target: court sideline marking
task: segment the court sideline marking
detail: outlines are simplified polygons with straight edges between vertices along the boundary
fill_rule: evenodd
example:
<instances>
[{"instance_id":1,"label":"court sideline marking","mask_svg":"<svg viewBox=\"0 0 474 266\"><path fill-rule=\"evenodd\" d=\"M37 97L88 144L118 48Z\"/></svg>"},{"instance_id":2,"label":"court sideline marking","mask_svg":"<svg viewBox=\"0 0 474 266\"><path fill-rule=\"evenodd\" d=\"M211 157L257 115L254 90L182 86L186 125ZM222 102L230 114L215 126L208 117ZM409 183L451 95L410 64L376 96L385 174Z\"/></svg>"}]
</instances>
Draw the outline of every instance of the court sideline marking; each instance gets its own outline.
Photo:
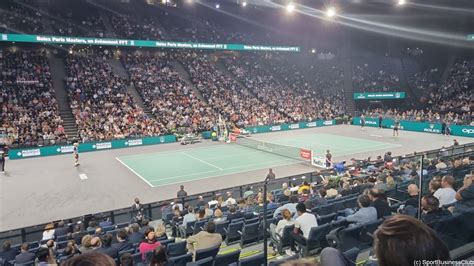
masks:
<instances>
[{"instance_id":1,"label":"court sideline marking","mask_svg":"<svg viewBox=\"0 0 474 266\"><path fill-rule=\"evenodd\" d=\"M220 170L224 170L224 169L208 162L198 158L192 155L185 153L187 152L184 152L180 153L188 157L198 161L200 162L208 165L218 169Z\"/></svg>"},{"instance_id":2,"label":"court sideline marking","mask_svg":"<svg viewBox=\"0 0 474 266\"><path fill-rule=\"evenodd\" d=\"M154 186L147 180L139 174L134 170L128 166L128 165L123 162L117 157L114 158L118 161L132 172L139 177L146 183L151 187L153 188Z\"/></svg>"}]
</instances>

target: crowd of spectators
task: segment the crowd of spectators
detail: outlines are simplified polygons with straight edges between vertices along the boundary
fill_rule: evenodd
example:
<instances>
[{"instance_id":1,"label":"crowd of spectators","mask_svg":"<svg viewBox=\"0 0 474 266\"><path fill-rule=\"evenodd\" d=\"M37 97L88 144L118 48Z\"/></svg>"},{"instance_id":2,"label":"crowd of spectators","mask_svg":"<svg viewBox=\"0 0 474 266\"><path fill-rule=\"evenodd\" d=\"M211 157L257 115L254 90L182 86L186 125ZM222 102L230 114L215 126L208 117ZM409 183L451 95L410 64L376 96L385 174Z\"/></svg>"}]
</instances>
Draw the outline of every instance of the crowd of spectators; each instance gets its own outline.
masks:
<instances>
[{"instance_id":1,"label":"crowd of spectators","mask_svg":"<svg viewBox=\"0 0 474 266\"><path fill-rule=\"evenodd\" d=\"M114 73L107 59L110 55L106 50L102 53L98 54L98 52L90 51L90 54L80 54L68 55L66 58L66 70L67 74L66 81L72 108L78 128L80 137L83 142L97 140L106 140L137 137L142 136L150 136L162 134L161 129L155 120L147 116L141 108L137 106L132 97L126 91L126 81Z\"/></svg>"},{"instance_id":2,"label":"crowd of spectators","mask_svg":"<svg viewBox=\"0 0 474 266\"><path fill-rule=\"evenodd\" d=\"M196 96L192 88L189 88L185 82L177 72L171 67L169 55L163 52L154 54L142 53L127 53L122 56L122 60L131 77L131 80L142 97L145 103L151 110L159 124L162 134L170 134L175 132L179 129L190 130L194 132L198 132L211 130L216 121L215 113L213 109L203 101Z\"/></svg>"},{"instance_id":3,"label":"crowd of spectators","mask_svg":"<svg viewBox=\"0 0 474 266\"><path fill-rule=\"evenodd\" d=\"M190 75L192 81L208 103L225 121L229 121L240 127L252 125L260 125L285 122L285 117L279 112L264 101L258 99L245 88L239 85L235 80L221 72L212 62L209 54L199 54L192 52L182 52L175 55L178 60L186 69Z\"/></svg>"},{"instance_id":4,"label":"crowd of spectators","mask_svg":"<svg viewBox=\"0 0 474 266\"><path fill-rule=\"evenodd\" d=\"M370 64L368 63L357 65L353 70L352 80L355 91L362 92L387 92L400 91L400 87L399 83L400 79L397 73L390 71L390 68L386 67L382 67L379 69L374 69L368 65Z\"/></svg>"},{"instance_id":5,"label":"crowd of spectators","mask_svg":"<svg viewBox=\"0 0 474 266\"><path fill-rule=\"evenodd\" d=\"M44 30L42 22L42 14L39 12L35 12L28 10L26 10L18 6L13 4L9 4L5 3L5 5L0 7L0 27L8 29L12 32L20 32L28 34L40 34L44 33Z\"/></svg>"},{"instance_id":6,"label":"crowd of spectators","mask_svg":"<svg viewBox=\"0 0 474 266\"><path fill-rule=\"evenodd\" d=\"M468 60L456 63L450 70L447 80L439 86L434 87L434 88L426 93L425 97L422 98L422 104L426 104L426 107L437 112L446 113L455 113L456 115L455 119L470 123L472 120L474 97L472 92L472 88L474 85L474 80L473 76L474 70L474 60L466 61Z\"/></svg>"},{"instance_id":7,"label":"crowd of spectators","mask_svg":"<svg viewBox=\"0 0 474 266\"><path fill-rule=\"evenodd\" d=\"M14 144L30 146L34 145L53 144L62 140L67 137L64 131L63 122L59 114L59 109L55 98L48 61L46 57L46 52L42 51L22 51L0 50L0 91L1 127L11 139Z\"/></svg>"},{"instance_id":8,"label":"crowd of spectators","mask_svg":"<svg viewBox=\"0 0 474 266\"><path fill-rule=\"evenodd\" d=\"M413 75L409 76L407 80L410 87L414 88L417 92L420 92L424 94L429 92L439 86L437 80L439 80L439 76L440 74L438 69L437 68L434 68L419 72L418 72Z\"/></svg>"},{"instance_id":9,"label":"crowd of spectators","mask_svg":"<svg viewBox=\"0 0 474 266\"><path fill-rule=\"evenodd\" d=\"M317 119L331 119L344 110L342 100L336 95L327 98L322 97L317 88L312 87L294 67L282 63L282 59L270 59L254 54L241 54L238 56L224 58L224 62L226 66L234 75L239 80L255 95L263 102L268 104L287 116L289 121L309 121Z\"/></svg>"}]
</instances>

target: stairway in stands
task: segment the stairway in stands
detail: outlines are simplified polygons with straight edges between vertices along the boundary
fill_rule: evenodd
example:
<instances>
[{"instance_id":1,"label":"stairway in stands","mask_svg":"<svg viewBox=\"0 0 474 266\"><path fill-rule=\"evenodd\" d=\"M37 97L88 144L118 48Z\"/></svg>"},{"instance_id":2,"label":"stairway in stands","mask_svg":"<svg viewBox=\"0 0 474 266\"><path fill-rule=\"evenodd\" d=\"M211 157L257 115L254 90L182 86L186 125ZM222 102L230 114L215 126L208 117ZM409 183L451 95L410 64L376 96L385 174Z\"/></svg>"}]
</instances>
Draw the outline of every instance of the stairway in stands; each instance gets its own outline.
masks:
<instances>
[{"instance_id":1,"label":"stairway in stands","mask_svg":"<svg viewBox=\"0 0 474 266\"><path fill-rule=\"evenodd\" d=\"M55 95L59 106L60 115L63 121L65 131L69 139L73 139L78 137L78 128L76 124L75 118L73 114L70 106L70 102L66 86L65 87L64 77L66 77L65 66L63 59L55 55L50 54L49 57L50 68Z\"/></svg>"},{"instance_id":2,"label":"stairway in stands","mask_svg":"<svg viewBox=\"0 0 474 266\"><path fill-rule=\"evenodd\" d=\"M130 78L128 73L124 67L119 59L115 58L109 58L108 62L112 68L113 73L114 73L126 81L126 85L127 93L131 95L134 101L139 107L143 109L144 113L148 115L148 117L153 117L153 115L149 107L145 105L145 104L142 98L139 93L136 89L133 83L130 82Z\"/></svg>"},{"instance_id":3,"label":"stairway in stands","mask_svg":"<svg viewBox=\"0 0 474 266\"><path fill-rule=\"evenodd\" d=\"M172 60L170 63L173 68L180 76L185 82L188 87L192 89L194 93L201 101L206 102L201 93L195 86L191 80L191 79L188 72L187 72L181 64L181 63L175 60Z\"/></svg>"}]
</instances>

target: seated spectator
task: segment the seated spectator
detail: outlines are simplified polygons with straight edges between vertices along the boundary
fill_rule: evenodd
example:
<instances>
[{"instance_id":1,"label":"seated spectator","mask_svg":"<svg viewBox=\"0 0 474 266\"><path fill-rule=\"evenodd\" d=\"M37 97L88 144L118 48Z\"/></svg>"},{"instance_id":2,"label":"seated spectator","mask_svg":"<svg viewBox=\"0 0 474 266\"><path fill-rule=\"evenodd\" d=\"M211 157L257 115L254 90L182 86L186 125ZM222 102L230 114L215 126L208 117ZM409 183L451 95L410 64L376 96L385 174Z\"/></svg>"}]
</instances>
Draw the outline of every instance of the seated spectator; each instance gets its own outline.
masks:
<instances>
[{"instance_id":1,"label":"seated spectator","mask_svg":"<svg viewBox=\"0 0 474 266\"><path fill-rule=\"evenodd\" d=\"M328 204L328 200L326 198L327 194L327 190L323 187L321 187L318 191L318 193L319 197L317 197L312 200L315 207L316 206L323 206Z\"/></svg>"},{"instance_id":2,"label":"seated spectator","mask_svg":"<svg viewBox=\"0 0 474 266\"><path fill-rule=\"evenodd\" d=\"M305 180L302 184L302 185L299 186L298 190L298 194L302 194L304 190L310 191L311 189L311 188L308 182L306 181Z\"/></svg>"},{"instance_id":3,"label":"seated spectator","mask_svg":"<svg viewBox=\"0 0 474 266\"><path fill-rule=\"evenodd\" d=\"M141 222L141 226L139 230L140 233L144 234L147 229L149 228L149 220L147 219L143 219Z\"/></svg>"},{"instance_id":4,"label":"seated spectator","mask_svg":"<svg viewBox=\"0 0 474 266\"><path fill-rule=\"evenodd\" d=\"M371 205L373 207L377 210L377 219L392 215L391 210L386 200L385 192L374 188L369 190L369 197L372 202Z\"/></svg>"},{"instance_id":5,"label":"seated spectator","mask_svg":"<svg viewBox=\"0 0 474 266\"><path fill-rule=\"evenodd\" d=\"M235 206L231 206L229 209L229 214L227 216L227 220L231 221L230 222L235 219L238 219L244 217L244 215L240 210L239 212Z\"/></svg>"},{"instance_id":6,"label":"seated spectator","mask_svg":"<svg viewBox=\"0 0 474 266\"><path fill-rule=\"evenodd\" d=\"M298 198L296 195L292 195L290 198L290 202L285 204L282 206L281 206L274 211L273 217L275 218L280 214L283 209L285 209L289 210L292 214L293 215L297 212L296 207L298 203Z\"/></svg>"},{"instance_id":7,"label":"seated spectator","mask_svg":"<svg viewBox=\"0 0 474 266\"><path fill-rule=\"evenodd\" d=\"M447 168L447 164L445 163L444 159L440 159L440 160L435 166L437 170L442 170Z\"/></svg>"},{"instance_id":8,"label":"seated spectator","mask_svg":"<svg viewBox=\"0 0 474 266\"><path fill-rule=\"evenodd\" d=\"M197 221L201 221L202 220L207 219L206 210L203 208L204 209L200 209L198 214L196 214L196 217Z\"/></svg>"},{"instance_id":9,"label":"seated spectator","mask_svg":"<svg viewBox=\"0 0 474 266\"><path fill-rule=\"evenodd\" d=\"M247 186L246 191L244 193L243 197L246 199L252 195L254 194L254 193L251 187L249 186Z\"/></svg>"},{"instance_id":10,"label":"seated spectator","mask_svg":"<svg viewBox=\"0 0 474 266\"><path fill-rule=\"evenodd\" d=\"M96 236L93 236L91 240L91 247L93 251L97 250L98 249L102 246L102 242L100 237Z\"/></svg>"},{"instance_id":11,"label":"seated spectator","mask_svg":"<svg viewBox=\"0 0 474 266\"><path fill-rule=\"evenodd\" d=\"M100 252L106 254L115 259L116 258L118 257L118 249L113 246L112 245L113 238L112 234L108 233L104 235L103 235L101 239L102 245L100 248L96 249L97 252Z\"/></svg>"},{"instance_id":12,"label":"seated spectator","mask_svg":"<svg viewBox=\"0 0 474 266\"><path fill-rule=\"evenodd\" d=\"M105 235L104 229L103 231L102 227L99 226L95 228L95 232L94 235L98 237L101 237L104 233Z\"/></svg>"},{"instance_id":13,"label":"seated spectator","mask_svg":"<svg viewBox=\"0 0 474 266\"><path fill-rule=\"evenodd\" d=\"M194 212L194 208L190 206L189 208L188 206L188 213L183 217L183 221L181 225L179 225L179 230L181 237L185 238L186 236L186 231L187 225L188 223L196 221L196 216Z\"/></svg>"},{"instance_id":14,"label":"seated spectator","mask_svg":"<svg viewBox=\"0 0 474 266\"><path fill-rule=\"evenodd\" d=\"M214 212L212 209L210 209L208 204L205 204L204 208L205 210L206 217L209 218L213 216Z\"/></svg>"},{"instance_id":15,"label":"seated spectator","mask_svg":"<svg viewBox=\"0 0 474 266\"><path fill-rule=\"evenodd\" d=\"M415 208L418 208L419 202L419 190L417 185L415 184L410 184L408 187L408 191L409 197L405 203L405 206L411 206Z\"/></svg>"},{"instance_id":16,"label":"seated spectator","mask_svg":"<svg viewBox=\"0 0 474 266\"><path fill-rule=\"evenodd\" d=\"M219 224L224 222L227 221L227 217L224 216L222 211L220 209L216 209L216 211L214 213L214 217L213 221L215 224Z\"/></svg>"},{"instance_id":17,"label":"seated spectator","mask_svg":"<svg viewBox=\"0 0 474 266\"><path fill-rule=\"evenodd\" d=\"M374 188L382 191L386 191L388 190L388 186L384 181L384 177L381 175L380 174L377 178L377 180L375 184Z\"/></svg>"},{"instance_id":18,"label":"seated spectator","mask_svg":"<svg viewBox=\"0 0 474 266\"><path fill-rule=\"evenodd\" d=\"M379 266L402 265L412 265L414 261L420 261L424 260L433 261L439 260L444 261L450 260L449 251L445 244L440 240L434 231L420 221L412 217L403 215L396 215L385 220L374 233L374 250L377 260Z\"/></svg>"},{"instance_id":19,"label":"seated spectator","mask_svg":"<svg viewBox=\"0 0 474 266\"><path fill-rule=\"evenodd\" d=\"M365 195L359 195L358 200L359 210L353 214L346 217L345 220L355 225L357 225L372 222L377 220L377 211L374 207L370 206L371 202L369 196Z\"/></svg>"},{"instance_id":20,"label":"seated spectator","mask_svg":"<svg viewBox=\"0 0 474 266\"><path fill-rule=\"evenodd\" d=\"M153 229L151 228L149 228L145 233L145 241L141 242L139 246L139 250L142 255L142 260L145 260L146 253L153 250L157 247L161 245L162 244L158 241L156 241L155 233Z\"/></svg>"},{"instance_id":21,"label":"seated spectator","mask_svg":"<svg viewBox=\"0 0 474 266\"><path fill-rule=\"evenodd\" d=\"M282 210L282 218L279 222L278 220L278 224L276 225L272 223L270 225L270 231L273 239L277 239L277 235L281 237L283 233L285 226L292 225L294 224L294 221L293 221L291 212L287 209L283 209L285 210ZM275 249L274 252L275 254Z\"/></svg>"},{"instance_id":22,"label":"seated spectator","mask_svg":"<svg viewBox=\"0 0 474 266\"><path fill-rule=\"evenodd\" d=\"M435 178L434 176L433 179L430 181L429 186L429 191L431 195L435 195L434 194L439 188L441 188L441 182L440 180Z\"/></svg>"},{"instance_id":23,"label":"seated spectator","mask_svg":"<svg viewBox=\"0 0 474 266\"><path fill-rule=\"evenodd\" d=\"M112 224L112 223L108 217L106 218L104 218L103 221L102 220L99 224L99 226L103 228L109 226L113 225Z\"/></svg>"},{"instance_id":24,"label":"seated spectator","mask_svg":"<svg viewBox=\"0 0 474 266\"><path fill-rule=\"evenodd\" d=\"M227 206L236 205L237 203L237 202L232 196L232 192L228 191L229 192L226 192L227 197L226 202L225 200Z\"/></svg>"},{"instance_id":25,"label":"seated spectator","mask_svg":"<svg viewBox=\"0 0 474 266\"><path fill-rule=\"evenodd\" d=\"M426 196L422 198L422 208L423 212L421 216L421 220L426 224L430 225L435 222L438 221L443 218L450 217L451 213L447 210L441 208L439 202L439 201L436 197L432 196Z\"/></svg>"},{"instance_id":26,"label":"seated spectator","mask_svg":"<svg viewBox=\"0 0 474 266\"><path fill-rule=\"evenodd\" d=\"M70 232L70 228L67 226L66 226L64 221L60 221L58 224L57 228L54 231L54 236L55 240L58 236L62 236L65 235Z\"/></svg>"},{"instance_id":27,"label":"seated spectator","mask_svg":"<svg viewBox=\"0 0 474 266\"><path fill-rule=\"evenodd\" d=\"M118 250L118 252L119 252L130 249L133 246L132 243L128 242L127 239L127 232L126 230L122 228L116 234L116 240L117 242L112 244L112 247Z\"/></svg>"},{"instance_id":28,"label":"seated spectator","mask_svg":"<svg viewBox=\"0 0 474 266\"><path fill-rule=\"evenodd\" d=\"M81 243L82 241L83 236L84 236L88 233L84 231L83 232L81 224L76 224L73 228L73 232L71 236L75 241L77 243Z\"/></svg>"},{"instance_id":29,"label":"seated spectator","mask_svg":"<svg viewBox=\"0 0 474 266\"><path fill-rule=\"evenodd\" d=\"M196 205L196 209L200 209L205 206L206 203L201 195L200 197L199 195L198 200L198 201Z\"/></svg>"},{"instance_id":30,"label":"seated spectator","mask_svg":"<svg viewBox=\"0 0 474 266\"><path fill-rule=\"evenodd\" d=\"M36 253L36 256L38 260L38 266L43 266L52 265L56 264L55 258L48 248L39 248Z\"/></svg>"},{"instance_id":31,"label":"seated spectator","mask_svg":"<svg viewBox=\"0 0 474 266\"><path fill-rule=\"evenodd\" d=\"M159 238L163 238L167 239L166 230L166 229L165 225L161 224L159 224L158 226L157 224L155 231L155 235L157 239Z\"/></svg>"},{"instance_id":32,"label":"seated spectator","mask_svg":"<svg viewBox=\"0 0 474 266\"><path fill-rule=\"evenodd\" d=\"M0 253L0 261L2 261L2 260L7 262L15 259L16 255L18 255L19 251L19 250L15 248L11 248L11 242L8 240L7 240L3 243L2 247L2 251Z\"/></svg>"},{"instance_id":33,"label":"seated spectator","mask_svg":"<svg viewBox=\"0 0 474 266\"><path fill-rule=\"evenodd\" d=\"M455 198L456 192L453 188L454 182L454 177L452 176L447 175L442 178L441 184L441 188L435 191L434 196L438 199L440 203L440 207L453 203L457 200Z\"/></svg>"},{"instance_id":34,"label":"seated spectator","mask_svg":"<svg viewBox=\"0 0 474 266\"><path fill-rule=\"evenodd\" d=\"M122 255L121 255L119 259L120 261L120 266L134 266L134 263L132 255L130 253L126 253Z\"/></svg>"},{"instance_id":35,"label":"seated spectator","mask_svg":"<svg viewBox=\"0 0 474 266\"><path fill-rule=\"evenodd\" d=\"M154 249L152 258L151 259L150 266L163 266L167 265L168 259L166 248L163 246L159 246Z\"/></svg>"},{"instance_id":36,"label":"seated spectator","mask_svg":"<svg viewBox=\"0 0 474 266\"><path fill-rule=\"evenodd\" d=\"M470 174L472 175L467 175L465 176L463 185L457 192L455 196L457 201L454 210L455 213L459 213L471 208L474 208L474 175Z\"/></svg>"},{"instance_id":37,"label":"seated spectator","mask_svg":"<svg viewBox=\"0 0 474 266\"><path fill-rule=\"evenodd\" d=\"M80 249L81 253L86 253L92 251L92 246L91 244L92 236L88 234L84 235L81 241L81 245Z\"/></svg>"},{"instance_id":38,"label":"seated spectator","mask_svg":"<svg viewBox=\"0 0 474 266\"><path fill-rule=\"evenodd\" d=\"M93 220L89 222L89 225L86 230L88 231L95 230L98 226L97 222Z\"/></svg>"},{"instance_id":39,"label":"seated spectator","mask_svg":"<svg viewBox=\"0 0 474 266\"><path fill-rule=\"evenodd\" d=\"M221 244L222 242L222 237L219 233L215 233L215 223L211 221L207 223L206 230L200 232L196 234L191 236L186 240L187 242L187 247L189 252L193 253L197 250L209 248L217 246Z\"/></svg>"},{"instance_id":40,"label":"seated spectator","mask_svg":"<svg viewBox=\"0 0 474 266\"><path fill-rule=\"evenodd\" d=\"M290 189L286 188L287 189L284 189L282 194L279 195L278 202L288 202L290 199L291 193Z\"/></svg>"},{"instance_id":41,"label":"seated spectator","mask_svg":"<svg viewBox=\"0 0 474 266\"><path fill-rule=\"evenodd\" d=\"M305 244L309 236L311 228L318 226L316 216L312 214L306 212L306 206L302 203L297 203L296 209L299 217L295 219L295 226L294 230L290 235L290 242L291 250L292 251L288 250L288 255L294 255L295 250L296 252L295 242Z\"/></svg>"},{"instance_id":42,"label":"seated spectator","mask_svg":"<svg viewBox=\"0 0 474 266\"><path fill-rule=\"evenodd\" d=\"M111 257L99 252L90 252L88 253L79 255L72 258L68 260L61 264L63 266L93 266L97 265L106 266L116 266L116 264L115 260L111 258Z\"/></svg>"},{"instance_id":43,"label":"seated spectator","mask_svg":"<svg viewBox=\"0 0 474 266\"><path fill-rule=\"evenodd\" d=\"M45 230L43 232L43 236L41 240L46 240L53 239L55 234L54 224L52 223L50 223L45 226Z\"/></svg>"},{"instance_id":44,"label":"seated spectator","mask_svg":"<svg viewBox=\"0 0 474 266\"><path fill-rule=\"evenodd\" d=\"M28 251L29 249L29 243L25 242L21 245L20 252L15 258L15 264L22 264L27 263L33 261L35 261L36 257L36 255Z\"/></svg>"},{"instance_id":45,"label":"seated spectator","mask_svg":"<svg viewBox=\"0 0 474 266\"><path fill-rule=\"evenodd\" d=\"M62 257L70 258L71 257L78 254L81 254L81 252L79 249L79 248L74 240L69 240L71 241L68 241L67 245L63 252Z\"/></svg>"},{"instance_id":46,"label":"seated spectator","mask_svg":"<svg viewBox=\"0 0 474 266\"><path fill-rule=\"evenodd\" d=\"M144 234L139 232L139 225L135 223L130 226L130 234L128 237L128 242L132 244L139 243L144 239Z\"/></svg>"}]
</instances>

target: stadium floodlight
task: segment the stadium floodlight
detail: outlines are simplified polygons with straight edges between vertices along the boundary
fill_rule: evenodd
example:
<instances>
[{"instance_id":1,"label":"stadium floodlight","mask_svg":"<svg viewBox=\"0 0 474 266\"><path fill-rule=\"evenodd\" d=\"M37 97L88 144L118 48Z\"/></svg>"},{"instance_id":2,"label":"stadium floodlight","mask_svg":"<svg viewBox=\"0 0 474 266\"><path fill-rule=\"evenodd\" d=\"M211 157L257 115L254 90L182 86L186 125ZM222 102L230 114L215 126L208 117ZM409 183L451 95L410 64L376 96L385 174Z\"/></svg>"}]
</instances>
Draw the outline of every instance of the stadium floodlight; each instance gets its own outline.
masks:
<instances>
[{"instance_id":1,"label":"stadium floodlight","mask_svg":"<svg viewBox=\"0 0 474 266\"><path fill-rule=\"evenodd\" d=\"M334 17L336 15L336 11L334 7L329 7L331 8L328 8L326 12L326 16L330 18Z\"/></svg>"},{"instance_id":2,"label":"stadium floodlight","mask_svg":"<svg viewBox=\"0 0 474 266\"><path fill-rule=\"evenodd\" d=\"M246 7L247 6L247 2L245 0L242 4L242 7Z\"/></svg>"},{"instance_id":3,"label":"stadium floodlight","mask_svg":"<svg viewBox=\"0 0 474 266\"><path fill-rule=\"evenodd\" d=\"M220 4L216 4L215 7L217 9L221 8L220 7Z\"/></svg>"},{"instance_id":4,"label":"stadium floodlight","mask_svg":"<svg viewBox=\"0 0 474 266\"><path fill-rule=\"evenodd\" d=\"M311 51L311 53L314 53L312 54L316 53L316 49L313 48Z\"/></svg>"},{"instance_id":5,"label":"stadium floodlight","mask_svg":"<svg viewBox=\"0 0 474 266\"><path fill-rule=\"evenodd\" d=\"M295 7L293 3L289 3L286 7L287 12L291 13L292 12L294 11Z\"/></svg>"},{"instance_id":6,"label":"stadium floodlight","mask_svg":"<svg viewBox=\"0 0 474 266\"><path fill-rule=\"evenodd\" d=\"M404 0L398 0L398 4L397 2L398 6L406 5L404 4L406 4L406 1Z\"/></svg>"}]
</instances>

